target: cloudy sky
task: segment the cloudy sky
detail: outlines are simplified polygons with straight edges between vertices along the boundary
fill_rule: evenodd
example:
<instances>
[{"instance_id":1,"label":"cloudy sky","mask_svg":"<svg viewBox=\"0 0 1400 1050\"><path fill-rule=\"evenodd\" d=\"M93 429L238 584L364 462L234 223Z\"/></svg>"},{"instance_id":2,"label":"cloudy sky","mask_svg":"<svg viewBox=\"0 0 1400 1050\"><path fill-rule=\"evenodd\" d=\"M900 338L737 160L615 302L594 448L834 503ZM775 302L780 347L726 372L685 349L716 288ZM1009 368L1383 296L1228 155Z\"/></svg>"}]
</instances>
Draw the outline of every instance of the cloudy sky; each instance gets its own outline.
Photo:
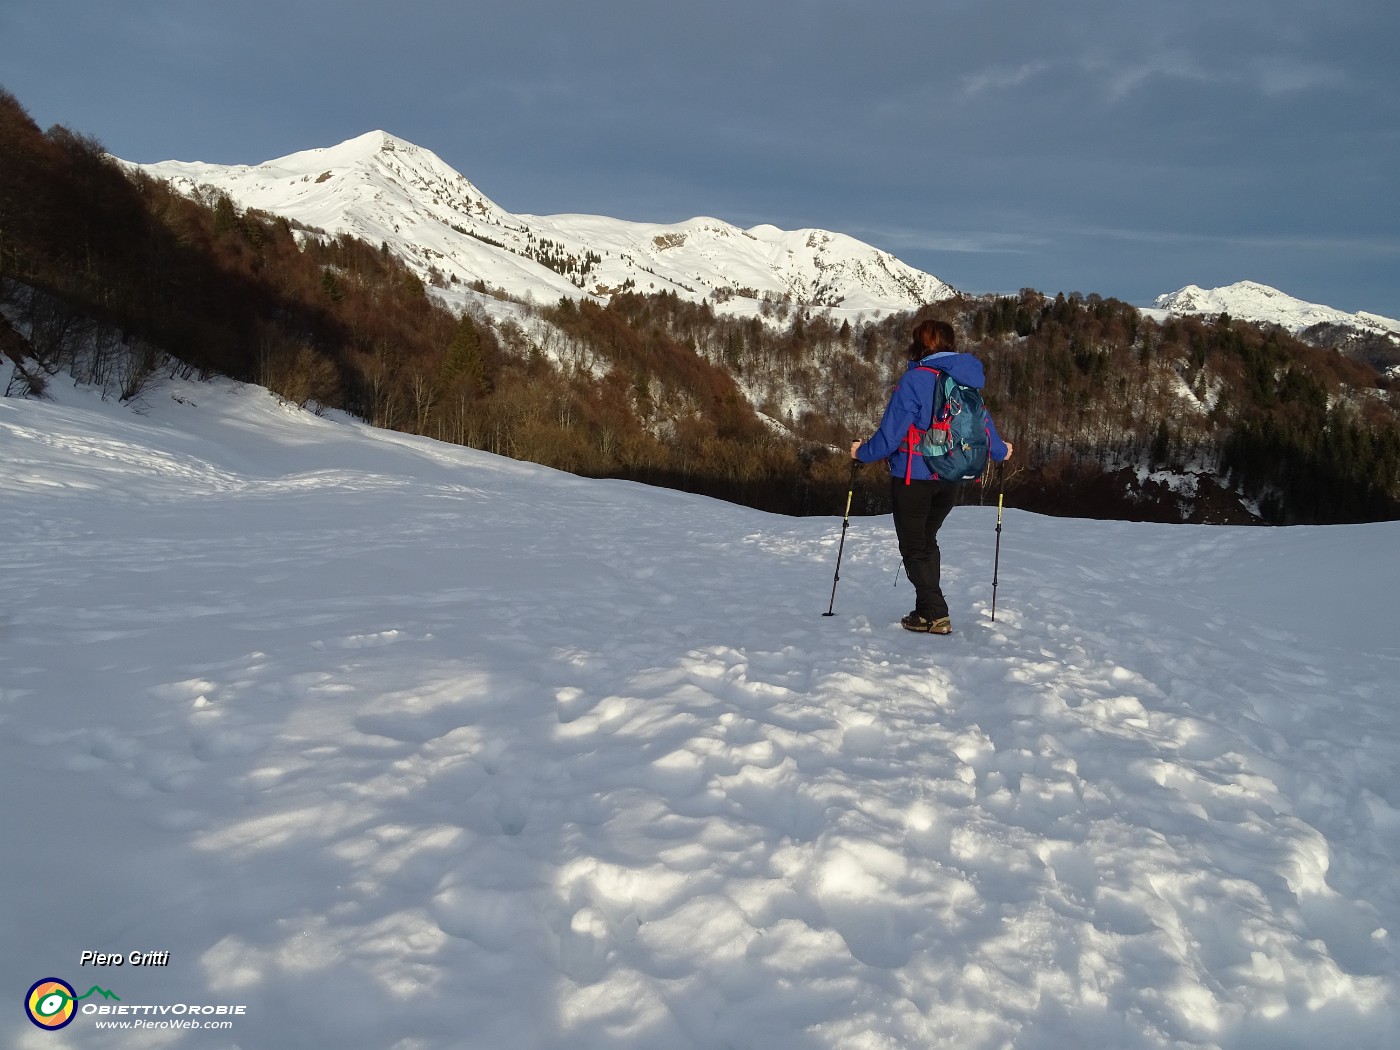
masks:
<instances>
[{"instance_id":1,"label":"cloudy sky","mask_svg":"<svg viewBox=\"0 0 1400 1050\"><path fill-rule=\"evenodd\" d=\"M0 81L42 126L58 123L93 136L123 159L254 163L380 128L435 151L505 209L522 213L586 212L661 223L707 214L739 224L833 229L871 242L967 291L1093 291L1142 305L1182 286L1259 280L1305 300L1400 317L1400 2L1378 0L599 0L0 0Z\"/></svg>"}]
</instances>

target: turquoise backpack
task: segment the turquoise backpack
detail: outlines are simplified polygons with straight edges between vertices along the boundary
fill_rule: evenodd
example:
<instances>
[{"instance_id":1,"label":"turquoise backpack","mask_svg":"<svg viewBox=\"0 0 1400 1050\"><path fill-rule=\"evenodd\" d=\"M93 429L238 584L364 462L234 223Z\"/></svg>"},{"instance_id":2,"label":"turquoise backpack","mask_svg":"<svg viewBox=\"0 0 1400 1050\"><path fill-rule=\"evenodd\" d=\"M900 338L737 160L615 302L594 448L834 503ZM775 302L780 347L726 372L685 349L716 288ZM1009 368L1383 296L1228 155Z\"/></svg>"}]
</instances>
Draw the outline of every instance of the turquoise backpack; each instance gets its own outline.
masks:
<instances>
[{"instance_id":1,"label":"turquoise backpack","mask_svg":"<svg viewBox=\"0 0 1400 1050\"><path fill-rule=\"evenodd\" d=\"M980 390L959 383L943 370L921 365L918 369L935 373L934 406L929 428L923 431L911 424L906 447L923 456L934 477L945 482L963 482L979 478L986 468L989 458L989 441L984 402ZM911 481L911 464L906 465L906 482Z\"/></svg>"}]
</instances>

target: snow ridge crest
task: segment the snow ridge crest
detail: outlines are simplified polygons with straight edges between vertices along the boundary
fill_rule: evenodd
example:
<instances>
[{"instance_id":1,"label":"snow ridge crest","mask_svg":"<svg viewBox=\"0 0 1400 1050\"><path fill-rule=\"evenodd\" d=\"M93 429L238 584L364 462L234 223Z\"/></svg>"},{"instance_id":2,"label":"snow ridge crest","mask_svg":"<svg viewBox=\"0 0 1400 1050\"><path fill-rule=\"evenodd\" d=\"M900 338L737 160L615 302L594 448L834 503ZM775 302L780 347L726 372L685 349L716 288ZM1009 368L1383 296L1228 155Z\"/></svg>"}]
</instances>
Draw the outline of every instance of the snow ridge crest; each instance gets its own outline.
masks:
<instances>
[{"instance_id":1,"label":"snow ridge crest","mask_svg":"<svg viewBox=\"0 0 1400 1050\"><path fill-rule=\"evenodd\" d=\"M549 302L563 296L604 301L621 291L666 292L732 312L759 314L763 299L830 308L851 316L913 309L958 294L947 283L853 237L824 230L785 231L766 224L744 229L714 218L698 217L678 223L647 223L583 214L533 215L508 213L435 153L379 129L330 147L303 151L252 166L170 162L135 166L188 192L206 186L228 194L238 205L283 215L333 235L346 233L389 246L448 301L470 299L472 285L499 289L516 298Z\"/></svg>"}]
</instances>

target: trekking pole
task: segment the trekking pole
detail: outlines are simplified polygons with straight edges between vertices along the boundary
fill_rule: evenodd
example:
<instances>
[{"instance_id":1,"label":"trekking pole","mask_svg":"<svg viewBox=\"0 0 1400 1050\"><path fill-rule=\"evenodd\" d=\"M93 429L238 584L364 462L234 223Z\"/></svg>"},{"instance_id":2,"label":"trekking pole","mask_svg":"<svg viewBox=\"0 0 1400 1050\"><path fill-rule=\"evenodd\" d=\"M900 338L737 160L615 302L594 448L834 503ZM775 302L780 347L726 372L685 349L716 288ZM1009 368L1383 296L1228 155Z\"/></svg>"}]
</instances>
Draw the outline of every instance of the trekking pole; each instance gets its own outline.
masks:
<instances>
[{"instance_id":1,"label":"trekking pole","mask_svg":"<svg viewBox=\"0 0 1400 1050\"><path fill-rule=\"evenodd\" d=\"M1000 541L1002 529L1002 514L1004 498L1004 490L999 492L996 531L996 542L994 562L994 572L992 584L993 590L993 596L991 610L991 620L995 623L996 603L996 598L998 582Z\"/></svg>"},{"instance_id":2,"label":"trekking pole","mask_svg":"<svg viewBox=\"0 0 1400 1050\"><path fill-rule=\"evenodd\" d=\"M834 599L839 578L839 572L849 520L850 511L853 500L854 488L860 464L858 460L852 460L850 483L838 552L830 603L828 611L821 615L829 617L834 615Z\"/></svg>"}]
</instances>

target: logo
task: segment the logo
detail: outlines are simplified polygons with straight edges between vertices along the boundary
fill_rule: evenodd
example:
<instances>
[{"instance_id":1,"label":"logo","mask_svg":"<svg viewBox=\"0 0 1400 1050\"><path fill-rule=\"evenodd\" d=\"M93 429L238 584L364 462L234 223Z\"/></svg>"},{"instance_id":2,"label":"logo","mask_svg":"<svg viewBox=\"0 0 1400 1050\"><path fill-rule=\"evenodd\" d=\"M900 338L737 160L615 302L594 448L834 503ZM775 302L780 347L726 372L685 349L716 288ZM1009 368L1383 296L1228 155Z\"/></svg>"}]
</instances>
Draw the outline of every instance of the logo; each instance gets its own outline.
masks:
<instances>
[{"instance_id":1,"label":"logo","mask_svg":"<svg viewBox=\"0 0 1400 1050\"><path fill-rule=\"evenodd\" d=\"M77 995L73 986L61 979L51 977L35 982L30 988L25 999L26 1014L35 1025L45 1030L55 1031L70 1024L77 1011L76 1005L78 1001L96 993L107 999L120 999L116 995L95 985L81 996Z\"/></svg>"}]
</instances>

